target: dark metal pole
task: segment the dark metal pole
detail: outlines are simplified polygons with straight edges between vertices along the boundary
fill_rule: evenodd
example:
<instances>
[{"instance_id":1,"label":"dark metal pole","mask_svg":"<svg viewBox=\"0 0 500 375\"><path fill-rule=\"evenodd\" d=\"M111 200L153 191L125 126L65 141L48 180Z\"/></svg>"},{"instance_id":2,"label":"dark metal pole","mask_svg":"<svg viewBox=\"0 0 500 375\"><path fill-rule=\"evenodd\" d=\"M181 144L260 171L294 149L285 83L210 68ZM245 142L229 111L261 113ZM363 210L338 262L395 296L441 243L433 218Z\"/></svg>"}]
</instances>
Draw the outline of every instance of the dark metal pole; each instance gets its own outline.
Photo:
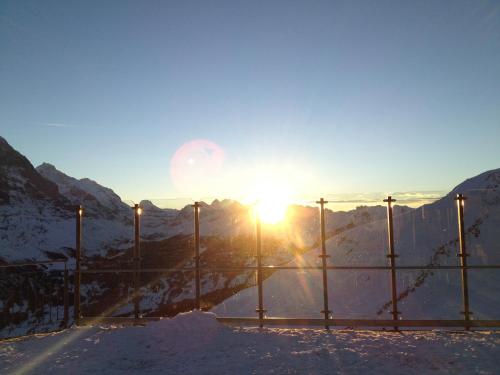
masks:
<instances>
[{"instance_id":1,"label":"dark metal pole","mask_svg":"<svg viewBox=\"0 0 500 375\"><path fill-rule=\"evenodd\" d=\"M76 247L75 262L74 285L74 316L75 324L79 324L81 314L80 310L81 292L81 253L82 231L82 223L83 209L81 205L76 207Z\"/></svg>"},{"instance_id":2,"label":"dark metal pole","mask_svg":"<svg viewBox=\"0 0 500 375\"><path fill-rule=\"evenodd\" d=\"M68 291L69 285L67 264L65 261L64 266L64 328L68 328L69 316L69 298Z\"/></svg>"},{"instance_id":3,"label":"dark metal pole","mask_svg":"<svg viewBox=\"0 0 500 375\"><path fill-rule=\"evenodd\" d=\"M464 224L464 204L466 197L461 194L457 194L455 198L457 202L458 218L459 242L460 246L460 251L458 255L460 257L461 269L462 294L463 304L463 309L462 313L467 324L470 320L471 313L469 309L469 294L468 285L467 262L467 257L469 256L466 251L465 231ZM466 325L466 330L470 330L470 325Z\"/></svg>"},{"instance_id":4,"label":"dark metal pole","mask_svg":"<svg viewBox=\"0 0 500 375\"><path fill-rule=\"evenodd\" d=\"M326 254L326 236L325 221L325 217L324 204L329 203L322 198L315 203L320 204L320 217L321 239L321 255L318 257L322 258L322 267L323 285L323 289L324 309L320 312L324 314L325 321L329 320L329 315L331 312L328 305L328 290L327 267L327 258L330 256ZM330 325L325 324L325 328L328 330Z\"/></svg>"},{"instance_id":5,"label":"dark metal pole","mask_svg":"<svg viewBox=\"0 0 500 375\"><path fill-rule=\"evenodd\" d=\"M135 270L134 275L134 315L135 319L139 319L140 287L140 275L139 275L141 263L140 260L140 221L141 209L138 204L135 204L134 209L134 225L135 229L134 248L134 266Z\"/></svg>"},{"instance_id":6,"label":"dark metal pole","mask_svg":"<svg viewBox=\"0 0 500 375\"><path fill-rule=\"evenodd\" d=\"M259 327L262 328L263 326L263 322L264 314L265 310L263 308L263 285L262 264L262 260L261 247L262 243L261 238L261 222L259 213L257 211L256 216L256 234L257 270L258 297L258 309L255 310L259 315Z\"/></svg>"},{"instance_id":7,"label":"dark metal pole","mask_svg":"<svg viewBox=\"0 0 500 375\"><path fill-rule=\"evenodd\" d=\"M392 202L397 201L390 196L389 197L383 201L388 203L387 204L388 232L389 252L387 256L390 260L391 274L391 282L392 312L391 310L393 320L398 320L398 315L399 313L397 305L396 268L395 259L397 256L394 250L394 242L393 219L393 211ZM393 329L398 330L397 325Z\"/></svg>"},{"instance_id":8,"label":"dark metal pole","mask_svg":"<svg viewBox=\"0 0 500 375\"><path fill-rule=\"evenodd\" d=\"M194 208L194 222L195 242L194 246L195 256L194 258L195 262L195 289L196 297L195 308L200 311L200 288L201 290L200 283L200 237L199 214L199 210L200 206L199 202L195 202L193 206Z\"/></svg>"}]
</instances>

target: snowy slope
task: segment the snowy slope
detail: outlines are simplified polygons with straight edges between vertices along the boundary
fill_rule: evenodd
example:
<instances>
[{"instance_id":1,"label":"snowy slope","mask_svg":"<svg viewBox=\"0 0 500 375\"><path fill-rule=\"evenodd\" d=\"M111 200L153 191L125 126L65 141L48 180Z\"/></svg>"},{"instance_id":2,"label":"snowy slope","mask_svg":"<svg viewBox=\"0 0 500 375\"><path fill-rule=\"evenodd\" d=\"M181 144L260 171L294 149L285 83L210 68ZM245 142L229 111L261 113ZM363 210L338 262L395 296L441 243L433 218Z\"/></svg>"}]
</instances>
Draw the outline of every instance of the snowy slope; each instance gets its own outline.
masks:
<instances>
[{"instance_id":1,"label":"snowy slope","mask_svg":"<svg viewBox=\"0 0 500 375\"><path fill-rule=\"evenodd\" d=\"M477 332L464 334L445 332L408 332L402 333L355 331L342 331L328 332L317 329L283 329L230 328L219 324L212 314L192 312L149 324L144 327L108 327L102 326L74 328L55 334L0 342L0 372L4 374L92 374L96 373L115 374L281 374L429 374L496 374L500 365L500 337L499 333Z\"/></svg>"},{"instance_id":2,"label":"snowy slope","mask_svg":"<svg viewBox=\"0 0 500 375\"><path fill-rule=\"evenodd\" d=\"M398 265L458 265L458 241L456 203L453 198L458 191L468 196L465 206L467 248L470 255L468 264L500 264L499 232L500 224L500 170L493 170L482 174L459 185L445 198L415 210L395 206L395 241ZM458 270L448 271L403 271L398 273L398 288L402 318L442 318L457 319L461 317L460 274ZM390 280L388 271L329 271L329 304L334 316L339 317L389 318L390 306ZM264 306L269 316L293 316L320 317L323 303L321 271L278 271L264 282ZM330 265L387 265L387 220L383 217L363 225L359 225L329 239L327 243ZM500 282L500 271L470 271L471 308L476 319L487 318L491 319L498 318L500 299L497 286ZM253 287L238 293L212 310L222 316L253 316L257 300L257 289ZM319 253L317 248L289 263L291 265L298 263L320 265Z\"/></svg>"},{"instance_id":3,"label":"snowy slope","mask_svg":"<svg viewBox=\"0 0 500 375\"><path fill-rule=\"evenodd\" d=\"M87 178L78 180L65 174L56 169L52 164L44 163L36 168L37 172L44 177L57 185L60 193L68 199L74 205L81 205L85 207L85 212L86 216L98 216L111 219L115 218L130 217L130 207L121 200L119 196L110 189L106 188Z\"/></svg>"},{"instance_id":4,"label":"snowy slope","mask_svg":"<svg viewBox=\"0 0 500 375\"><path fill-rule=\"evenodd\" d=\"M0 256L0 260L15 259L46 259L49 252L64 249L68 244L68 236L69 230L68 223L70 202L59 193L57 185L39 175L28 160L16 151L0 136Z\"/></svg>"}]
</instances>

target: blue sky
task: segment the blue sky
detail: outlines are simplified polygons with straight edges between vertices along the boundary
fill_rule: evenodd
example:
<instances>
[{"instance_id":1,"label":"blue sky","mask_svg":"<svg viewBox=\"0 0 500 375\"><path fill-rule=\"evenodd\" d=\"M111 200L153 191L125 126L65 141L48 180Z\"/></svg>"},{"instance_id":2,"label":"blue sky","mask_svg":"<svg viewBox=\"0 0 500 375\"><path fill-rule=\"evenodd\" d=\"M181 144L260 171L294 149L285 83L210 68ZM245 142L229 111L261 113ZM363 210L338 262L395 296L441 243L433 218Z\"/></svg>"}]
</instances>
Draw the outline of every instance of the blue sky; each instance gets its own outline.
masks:
<instances>
[{"instance_id":1,"label":"blue sky","mask_svg":"<svg viewBox=\"0 0 500 375\"><path fill-rule=\"evenodd\" d=\"M259 178L279 188L292 186L291 194L304 197L330 193L448 190L466 178L500 166L500 3L496 1L85 1L1 1L0 10L0 134L36 165L46 160L74 177L89 177L109 187L127 199L211 196L244 197ZM176 187L170 172L172 156L184 143L199 139L212 141L223 151L223 161L195 187ZM195 174L213 161L195 159L212 156L201 151L186 164L186 174ZM196 162L201 168L188 169Z\"/></svg>"}]
</instances>

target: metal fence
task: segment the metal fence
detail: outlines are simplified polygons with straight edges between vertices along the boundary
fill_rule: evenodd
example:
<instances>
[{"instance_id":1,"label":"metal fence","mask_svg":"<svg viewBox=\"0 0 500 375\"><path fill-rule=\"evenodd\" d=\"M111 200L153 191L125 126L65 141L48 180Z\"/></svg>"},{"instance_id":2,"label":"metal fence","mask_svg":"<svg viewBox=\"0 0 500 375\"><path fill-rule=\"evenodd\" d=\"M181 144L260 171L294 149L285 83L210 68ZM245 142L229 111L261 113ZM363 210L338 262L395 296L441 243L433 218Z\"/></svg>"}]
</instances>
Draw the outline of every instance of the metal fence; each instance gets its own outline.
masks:
<instances>
[{"instance_id":1,"label":"metal fence","mask_svg":"<svg viewBox=\"0 0 500 375\"><path fill-rule=\"evenodd\" d=\"M219 321L226 323L257 325L261 327L265 325L320 325L328 329L332 327L385 327L397 330L403 327L461 327L468 330L474 327L500 327L500 320L473 320L470 314L468 270L485 270L500 269L500 265L468 265L464 223L464 202L467 198L460 193L454 198L457 204L459 251L458 256L460 261L460 265L407 265L403 266L397 265L394 240L393 204L396 200L389 195L384 201L387 205L388 266L341 266L329 265L327 261L325 219L325 206L328 202L322 198L317 202L320 210L320 230L321 266L276 266L263 264L261 226L260 217L256 218L255 228L256 234L255 250L256 266L227 267L200 267L200 202L195 202L193 206L194 214L194 267L156 268L141 268L141 259L140 221L142 210L137 204L133 207L135 231L133 257L133 268L123 269L85 269L81 268L82 256L82 229L83 207L78 205L76 212L76 255L74 312L76 324L84 324L95 320L102 321L126 321L131 319L105 316L82 316L80 305L81 274L114 273L128 273L133 275L134 303L134 321L150 319L141 317L139 308L140 298L140 274L177 271L188 271L194 273L195 285L195 308L200 309L201 290L200 281L201 270L215 272L252 270L256 272L258 297L256 303L256 317L218 317ZM461 274L462 319L447 320L439 319L412 320L400 318L398 307L397 272L405 270L459 270ZM390 281L391 319L336 319L330 309L328 298L328 281L327 274L336 270L385 270L390 272ZM265 317L265 310L263 294L264 288L264 273L268 270L322 270L323 304L322 319L314 319L290 317Z\"/></svg>"},{"instance_id":2,"label":"metal fence","mask_svg":"<svg viewBox=\"0 0 500 375\"><path fill-rule=\"evenodd\" d=\"M53 331L66 328L69 322L69 280L67 260L58 260L42 261L0 265L0 294L2 305L0 312L0 331L2 331L2 337L12 337L19 336L29 333L39 333ZM28 324L21 324L28 321Z\"/></svg>"}]
</instances>

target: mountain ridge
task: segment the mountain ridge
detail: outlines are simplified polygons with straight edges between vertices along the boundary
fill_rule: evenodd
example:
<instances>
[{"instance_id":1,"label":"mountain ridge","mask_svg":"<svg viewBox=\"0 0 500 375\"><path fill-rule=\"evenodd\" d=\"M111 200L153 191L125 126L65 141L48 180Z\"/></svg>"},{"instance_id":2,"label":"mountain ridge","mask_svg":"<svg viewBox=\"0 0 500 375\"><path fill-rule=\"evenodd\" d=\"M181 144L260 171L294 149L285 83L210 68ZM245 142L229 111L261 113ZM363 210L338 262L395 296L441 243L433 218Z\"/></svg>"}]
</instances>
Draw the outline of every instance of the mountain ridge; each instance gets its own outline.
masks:
<instances>
[{"instance_id":1,"label":"mountain ridge","mask_svg":"<svg viewBox=\"0 0 500 375\"><path fill-rule=\"evenodd\" d=\"M134 229L132 209L113 191L87 178L76 179L60 171L54 165L43 163L35 169L28 160L1 139L0 154L8 157L0 159L0 197L7 197L8 203L0 204L0 261L4 263L26 260L44 260L56 257L68 259L70 270L74 267L75 204L84 205L83 230L83 255L87 268L131 267ZM497 241L500 224L500 196L498 192L500 168L478 175L459 184L442 199L415 209L398 205L394 207L395 245L399 255L398 264L427 264L431 261L454 265L456 250L456 203L452 196L460 190L468 196L466 204L466 227L471 228L469 242L472 263L500 262L500 252L493 252L486 247ZM335 265L386 265L387 233L386 207L382 204L375 206L361 206L349 211L326 211L327 251ZM215 200L210 204L201 202L200 222L202 266L250 266L254 264L255 228L246 206L233 200ZM180 210L159 208L150 201L142 200L141 239L142 262L144 267L193 267L193 209L189 204ZM263 226L263 262L269 265L319 265L319 222L318 207L291 205L288 209L288 220L280 229ZM281 280L282 271L271 271L265 275L266 303L271 315L317 314L321 303L321 286L316 278L308 280L305 273L289 273ZM255 307L252 271L226 272L202 272L202 292L206 309L213 306L218 313L252 315ZM332 304L336 315L359 309L361 314L377 314L387 318L386 294L374 287L388 282L379 275L356 272L349 274L330 274L334 287L330 293L335 301L343 301L342 305ZM193 279L187 273L169 272L159 275L144 275L141 304L144 314L159 314L170 315L193 307ZM126 316L134 310L129 300L129 285L111 274L96 275L82 293L82 300L92 314L98 315L118 303L112 314ZM402 276L400 297L405 313L413 309L433 317L432 306L423 309L412 302L412 296L422 294L422 286L437 280L443 285L457 282L455 278L446 274L423 273ZM1 295L0 302L14 304L25 306L25 302ZM446 302L450 298L440 295L444 289L438 286L435 293ZM482 307L494 303L483 296ZM34 319L27 310L21 319ZM15 278L9 291L19 287ZM487 280L470 278L475 282L492 283ZM303 310L294 310L292 306L302 306ZM291 284L303 287L290 289Z\"/></svg>"}]
</instances>

